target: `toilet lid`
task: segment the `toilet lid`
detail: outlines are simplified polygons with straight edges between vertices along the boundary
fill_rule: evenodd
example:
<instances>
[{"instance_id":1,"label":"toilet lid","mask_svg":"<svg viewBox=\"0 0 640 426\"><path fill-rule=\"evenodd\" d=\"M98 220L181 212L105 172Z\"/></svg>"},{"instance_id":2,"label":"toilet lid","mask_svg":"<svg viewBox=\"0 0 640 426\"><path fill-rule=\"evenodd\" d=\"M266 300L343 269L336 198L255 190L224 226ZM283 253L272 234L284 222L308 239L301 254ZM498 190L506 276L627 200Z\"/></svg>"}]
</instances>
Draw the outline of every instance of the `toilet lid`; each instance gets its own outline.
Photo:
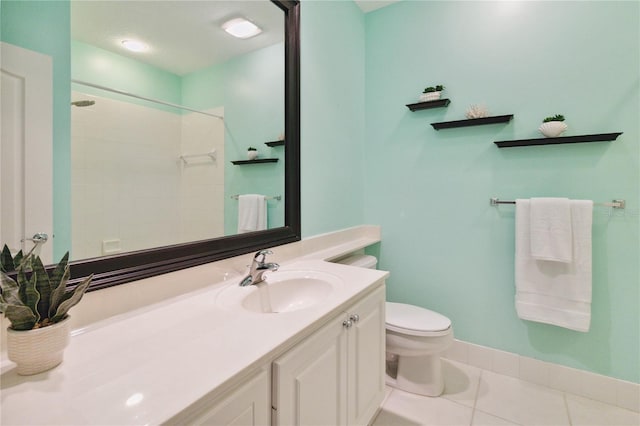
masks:
<instances>
[{"instance_id":1,"label":"toilet lid","mask_svg":"<svg viewBox=\"0 0 640 426\"><path fill-rule=\"evenodd\" d=\"M435 332L448 330L451 326L451 320L445 316L427 309L412 305L399 303L386 302L386 325L388 329L399 332L407 331L412 332Z\"/></svg>"}]
</instances>

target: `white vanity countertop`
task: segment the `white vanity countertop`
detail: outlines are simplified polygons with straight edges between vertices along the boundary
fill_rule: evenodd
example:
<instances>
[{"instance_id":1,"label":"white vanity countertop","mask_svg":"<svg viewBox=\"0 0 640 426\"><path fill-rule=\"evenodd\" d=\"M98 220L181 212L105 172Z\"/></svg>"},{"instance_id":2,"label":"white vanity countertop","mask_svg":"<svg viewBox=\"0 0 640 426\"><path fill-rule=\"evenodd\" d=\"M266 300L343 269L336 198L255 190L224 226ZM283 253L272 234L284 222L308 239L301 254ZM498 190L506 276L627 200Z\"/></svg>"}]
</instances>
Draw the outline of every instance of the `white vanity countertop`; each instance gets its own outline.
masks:
<instances>
[{"instance_id":1,"label":"white vanity countertop","mask_svg":"<svg viewBox=\"0 0 640 426\"><path fill-rule=\"evenodd\" d=\"M218 296L230 286L237 286L241 275L198 291L97 323L71 339L62 364L47 372L32 376L18 376L13 368L3 368L1 379L1 425L86 425L91 424L114 425L146 425L164 423L215 389L224 392L229 383L249 368L258 366L317 324L318 320L336 314L348 306L350 299L376 287L388 272L351 267L315 260L301 260L284 263L280 270L303 270L320 271L336 275L344 281L344 286L332 293L321 303L306 309L286 313L272 314L252 313L243 309L230 309L219 304Z\"/></svg>"}]
</instances>

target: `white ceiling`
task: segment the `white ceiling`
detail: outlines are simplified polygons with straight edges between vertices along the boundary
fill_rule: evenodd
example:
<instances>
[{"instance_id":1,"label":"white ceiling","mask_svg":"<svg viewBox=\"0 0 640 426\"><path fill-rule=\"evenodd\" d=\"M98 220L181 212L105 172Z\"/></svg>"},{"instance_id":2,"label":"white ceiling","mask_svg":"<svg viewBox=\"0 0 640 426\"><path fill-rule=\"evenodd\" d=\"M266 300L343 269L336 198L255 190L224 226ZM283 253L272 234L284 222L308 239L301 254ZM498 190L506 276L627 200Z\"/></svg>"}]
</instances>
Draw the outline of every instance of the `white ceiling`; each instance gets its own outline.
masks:
<instances>
[{"instance_id":1,"label":"white ceiling","mask_svg":"<svg viewBox=\"0 0 640 426\"><path fill-rule=\"evenodd\" d=\"M269 0L136 0L71 0L71 38L146 63L179 75L184 75L228 60L234 56L244 54L283 41L284 33L284 13ZM240 16L247 18L263 29L263 34L244 40L234 38L221 29L221 24L228 20ZM136 38L150 45L151 51L143 53L132 53L121 47L120 41L127 38ZM394 3L400 0L355 0L356 4L366 13Z\"/></svg>"},{"instance_id":2,"label":"white ceiling","mask_svg":"<svg viewBox=\"0 0 640 426\"><path fill-rule=\"evenodd\" d=\"M178 75L183 75L227 60L234 56L244 54L282 41L284 36L284 13L268 0L243 1L239 0L199 0L195 1L173 0L104 1L84 0L72 0L71 5L71 38L150 64ZM240 16L247 18L263 29L262 33L255 37L243 40L232 37L222 30L221 24L228 20ZM126 38L137 38L151 46L150 52L136 54L121 48L120 41Z\"/></svg>"}]
</instances>

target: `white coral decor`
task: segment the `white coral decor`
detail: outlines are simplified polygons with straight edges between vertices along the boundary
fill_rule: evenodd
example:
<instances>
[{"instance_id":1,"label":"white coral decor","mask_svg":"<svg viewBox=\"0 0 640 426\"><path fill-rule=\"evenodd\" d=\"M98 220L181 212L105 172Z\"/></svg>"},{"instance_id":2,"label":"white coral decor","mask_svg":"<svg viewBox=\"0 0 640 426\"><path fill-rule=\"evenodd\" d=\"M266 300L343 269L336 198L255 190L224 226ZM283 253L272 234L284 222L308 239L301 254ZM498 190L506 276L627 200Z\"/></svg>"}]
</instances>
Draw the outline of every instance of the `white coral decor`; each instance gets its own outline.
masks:
<instances>
[{"instance_id":1,"label":"white coral decor","mask_svg":"<svg viewBox=\"0 0 640 426\"><path fill-rule=\"evenodd\" d=\"M483 105L475 105L475 104L470 106L467 110L465 115L469 119L481 118L486 117L490 114L487 108Z\"/></svg>"}]
</instances>

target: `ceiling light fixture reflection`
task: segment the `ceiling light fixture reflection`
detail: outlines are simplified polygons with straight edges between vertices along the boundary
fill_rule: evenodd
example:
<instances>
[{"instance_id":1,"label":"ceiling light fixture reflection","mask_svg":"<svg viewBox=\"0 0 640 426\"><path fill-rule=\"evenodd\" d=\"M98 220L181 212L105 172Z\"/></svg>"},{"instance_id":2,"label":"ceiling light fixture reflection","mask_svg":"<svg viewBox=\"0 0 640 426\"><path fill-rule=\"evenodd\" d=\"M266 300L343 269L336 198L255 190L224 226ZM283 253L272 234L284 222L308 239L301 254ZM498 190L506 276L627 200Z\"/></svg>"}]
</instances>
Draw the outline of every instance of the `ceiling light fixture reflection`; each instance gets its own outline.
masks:
<instances>
[{"instance_id":1,"label":"ceiling light fixture reflection","mask_svg":"<svg viewBox=\"0 0 640 426\"><path fill-rule=\"evenodd\" d=\"M235 18L224 23L222 27L225 31L233 36L238 38L245 39L255 36L262 32L260 28L253 23L243 18Z\"/></svg>"},{"instance_id":2,"label":"ceiling light fixture reflection","mask_svg":"<svg viewBox=\"0 0 640 426\"><path fill-rule=\"evenodd\" d=\"M148 50L148 46L144 43L140 41L127 39L121 41L122 46L127 49L134 52L143 52Z\"/></svg>"},{"instance_id":3,"label":"ceiling light fixture reflection","mask_svg":"<svg viewBox=\"0 0 640 426\"><path fill-rule=\"evenodd\" d=\"M135 393L129 397L126 402L126 406L131 407L136 405L140 403L144 399L144 395L141 393Z\"/></svg>"}]
</instances>

